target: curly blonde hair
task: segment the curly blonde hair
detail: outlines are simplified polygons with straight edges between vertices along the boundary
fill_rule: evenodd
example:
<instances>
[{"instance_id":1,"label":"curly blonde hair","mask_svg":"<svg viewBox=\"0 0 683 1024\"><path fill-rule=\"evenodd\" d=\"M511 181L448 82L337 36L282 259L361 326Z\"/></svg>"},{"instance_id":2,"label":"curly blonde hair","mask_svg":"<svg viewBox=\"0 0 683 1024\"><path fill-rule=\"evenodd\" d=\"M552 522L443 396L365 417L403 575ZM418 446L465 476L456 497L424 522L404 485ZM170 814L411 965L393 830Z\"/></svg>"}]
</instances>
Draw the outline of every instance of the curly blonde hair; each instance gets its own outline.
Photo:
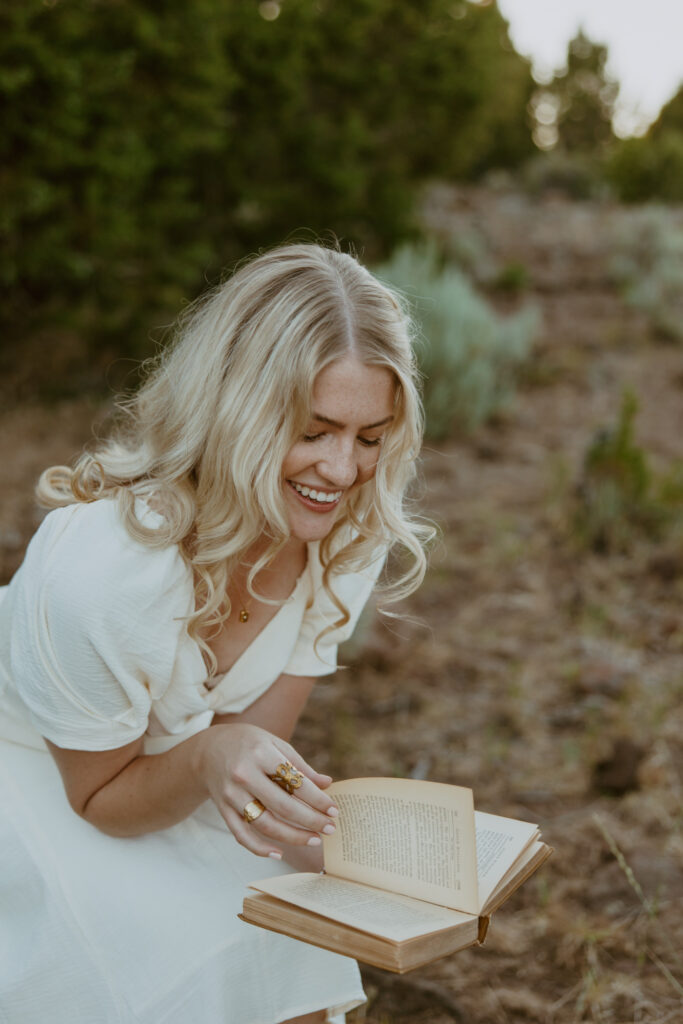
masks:
<instances>
[{"instance_id":1,"label":"curly blonde hair","mask_svg":"<svg viewBox=\"0 0 683 1024\"><path fill-rule=\"evenodd\" d=\"M174 340L152 363L146 380L136 394L119 405L123 415L113 436L79 458L73 470L59 465L44 471L37 487L38 499L47 507L117 497L128 533L151 548L177 544L195 580L195 611L188 619L188 632L203 648L212 672L217 664L203 637L211 627L219 628L231 612L226 586L242 555L262 537L268 538L266 549L249 573L248 588L253 595L253 579L287 541L289 534L282 485L282 465L289 450L307 427L314 381L322 369L350 353L367 365L387 367L396 379L394 417L383 442L375 476L350 496L328 536L319 544L324 584L341 615L331 629L348 622L348 612L332 589L333 574L365 567L383 550L399 544L412 558L400 577L381 588L386 600L396 600L418 587L426 568L423 546L432 529L406 510L406 489L413 478L423 430L409 317L399 298L350 255L315 244L290 244L262 254L241 266L228 280L192 304L180 318ZM148 528L136 517L135 498L145 499L164 512L159 528Z\"/></svg>"}]
</instances>

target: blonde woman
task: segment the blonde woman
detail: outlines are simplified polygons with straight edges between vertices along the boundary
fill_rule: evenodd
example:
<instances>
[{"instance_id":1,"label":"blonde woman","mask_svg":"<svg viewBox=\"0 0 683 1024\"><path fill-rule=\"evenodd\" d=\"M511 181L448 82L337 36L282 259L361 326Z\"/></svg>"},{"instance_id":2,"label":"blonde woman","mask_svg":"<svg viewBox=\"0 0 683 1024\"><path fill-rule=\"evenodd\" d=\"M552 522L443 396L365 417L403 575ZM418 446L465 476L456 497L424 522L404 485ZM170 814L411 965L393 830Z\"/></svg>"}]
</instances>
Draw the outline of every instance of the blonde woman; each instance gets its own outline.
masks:
<instances>
[{"instance_id":1,"label":"blonde woman","mask_svg":"<svg viewBox=\"0 0 683 1024\"><path fill-rule=\"evenodd\" d=\"M29 546L23 566L0 596L0 788L0 928L13 930L0 962L0 1018L4 1024L188 1024L272 1024L337 1020L364 999L354 962L245 924L236 919L247 883L267 874L321 865L321 837L334 831L338 811L325 792L331 780L307 764L288 741L316 678L335 670L337 644L349 635L393 545L408 549L412 568L392 586L393 596L414 590L424 574L424 529L407 516L403 502L420 442L420 413L406 316L396 298L352 257L315 245L291 245L259 256L186 314L177 336L126 408L118 433L69 469L55 466L40 478L38 497L52 509Z\"/></svg>"}]
</instances>

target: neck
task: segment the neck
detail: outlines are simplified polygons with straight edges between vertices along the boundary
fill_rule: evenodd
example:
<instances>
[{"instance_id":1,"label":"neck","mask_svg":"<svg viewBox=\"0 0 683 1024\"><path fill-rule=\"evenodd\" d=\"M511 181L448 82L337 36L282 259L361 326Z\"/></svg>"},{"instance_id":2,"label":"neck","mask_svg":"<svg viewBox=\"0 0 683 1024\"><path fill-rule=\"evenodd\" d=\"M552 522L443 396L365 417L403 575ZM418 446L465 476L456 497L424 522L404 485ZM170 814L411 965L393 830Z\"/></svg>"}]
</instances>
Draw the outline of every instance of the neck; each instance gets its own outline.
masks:
<instances>
[{"instance_id":1,"label":"neck","mask_svg":"<svg viewBox=\"0 0 683 1024\"><path fill-rule=\"evenodd\" d=\"M307 549L306 542L291 537L275 554L263 571L277 571L279 566L288 565L301 559L306 559ZM269 537L263 535L245 550L240 559L240 569L244 569L247 576L252 566L264 555L272 542Z\"/></svg>"}]
</instances>

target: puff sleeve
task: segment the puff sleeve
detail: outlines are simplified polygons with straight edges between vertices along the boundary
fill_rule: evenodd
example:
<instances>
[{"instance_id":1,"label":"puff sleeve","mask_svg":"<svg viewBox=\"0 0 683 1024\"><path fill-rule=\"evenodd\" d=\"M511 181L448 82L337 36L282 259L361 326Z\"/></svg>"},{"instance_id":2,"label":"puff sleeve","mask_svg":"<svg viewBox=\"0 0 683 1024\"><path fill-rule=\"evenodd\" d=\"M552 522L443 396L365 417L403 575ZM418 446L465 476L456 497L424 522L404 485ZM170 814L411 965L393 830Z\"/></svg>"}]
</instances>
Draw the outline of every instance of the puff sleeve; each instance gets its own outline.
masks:
<instances>
[{"instance_id":1,"label":"puff sleeve","mask_svg":"<svg viewBox=\"0 0 683 1024\"><path fill-rule=\"evenodd\" d=\"M319 676L333 673L337 666L337 650L339 644L350 638L384 565L386 555L384 551L365 569L336 576L332 580L332 588L349 613L349 621L326 634L316 641L323 631L340 618L340 612L322 585L322 570L316 544L309 546L309 563L312 579L312 598L305 613L295 647L283 672L287 674L303 676Z\"/></svg>"},{"instance_id":2,"label":"puff sleeve","mask_svg":"<svg viewBox=\"0 0 683 1024\"><path fill-rule=\"evenodd\" d=\"M193 596L191 577L176 547L153 549L132 539L120 519L116 501L102 500L90 504L72 505L48 514L28 548L26 559L12 583L13 612L10 663L15 686L33 724L40 734L60 747L93 751L111 749L132 742L146 731L152 701L162 696L170 681L178 645L187 634L184 619L191 611Z\"/></svg>"}]
</instances>

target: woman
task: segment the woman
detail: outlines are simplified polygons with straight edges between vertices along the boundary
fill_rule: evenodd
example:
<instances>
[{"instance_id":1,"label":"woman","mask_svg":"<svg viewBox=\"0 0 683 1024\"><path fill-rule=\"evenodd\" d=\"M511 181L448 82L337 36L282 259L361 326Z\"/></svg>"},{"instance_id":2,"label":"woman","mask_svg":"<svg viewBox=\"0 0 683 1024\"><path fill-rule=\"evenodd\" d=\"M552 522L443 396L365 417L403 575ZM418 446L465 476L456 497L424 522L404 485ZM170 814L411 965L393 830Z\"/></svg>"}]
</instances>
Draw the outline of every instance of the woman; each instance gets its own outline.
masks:
<instances>
[{"instance_id":1,"label":"woman","mask_svg":"<svg viewBox=\"0 0 683 1024\"><path fill-rule=\"evenodd\" d=\"M291 245L255 258L183 318L176 343L164 353L133 401L117 435L80 459L74 471L55 466L40 478L38 497L52 509L29 546L24 564L0 596L1 782L5 804L0 816L2 930L13 924L0 964L0 1019L6 1024L95 1022L268 1024L336 1020L364 999L353 961L242 923L236 918L248 882L293 867L321 867L321 837L334 831L337 810L324 792L331 780L307 764L288 741L316 678L335 670L337 644L350 634L391 546L398 543L412 555L412 568L390 588L394 597L415 589L424 574L424 529L406 516L403 502L420 442L420 416L406 316L394 296L351 257L316 245Z\"/></svg>"}]
</instances>

